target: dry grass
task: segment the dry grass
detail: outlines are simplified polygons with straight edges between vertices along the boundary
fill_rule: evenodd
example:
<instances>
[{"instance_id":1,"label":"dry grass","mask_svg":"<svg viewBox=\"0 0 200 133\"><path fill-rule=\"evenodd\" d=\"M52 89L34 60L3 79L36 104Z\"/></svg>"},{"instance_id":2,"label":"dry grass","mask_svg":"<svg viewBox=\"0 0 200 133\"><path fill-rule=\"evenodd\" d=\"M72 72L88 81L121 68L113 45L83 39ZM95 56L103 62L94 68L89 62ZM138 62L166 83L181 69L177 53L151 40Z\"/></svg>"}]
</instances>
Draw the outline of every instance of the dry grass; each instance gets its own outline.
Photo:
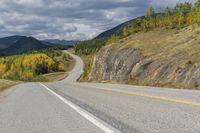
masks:
<instances>
[{"instance_id":1,"label":"dry grass","mask_svg":"<svg viewBox=\"0 0 200 133\"><path fill-rule=\"evenodd\" d=\"M180 30L176 29L164 30L159 29L152 31L144 33L138 33L127 38L123 39L123 43L112 44L117 49L121 49L130 47L142 49L145 56L149 57L153 59L170 59L170 58L175 56L178 54L182 56L184 61L188 61L192 63L193 64L200 66L200 59L199 61L200 53L200 37L198 33L200 32L200 27L196 26L191 26Z\"/></svg>"},{"instance_id":2,"label":"dry grass","mask_svg":"<svg viewBox=\"0 0 200 133\"><path fill-rule=\"evenodd\" d=\"M94 59L95 55L93 54L91 55L87 55L89 56L84 55L80 55L80 56L82 59L85 65L84 70L84 72L81 78L80 77L80 81L88 81L90 78L90 74L92 70Z\"/></svg>"},{"instance_id":3,"label":"dry grass","mask_svg":"<svg viewBox=\"0 0 200 133\"><path fill-rule=\"evenodd\" d=\"M0 91L2 91L10 87L20 83L21 82L12 81L0 79Z\"/></svg>"},{"instance_id":4,"label":"dry grass","mask_svg":"<svg viewBox=\"0 0 200 133\"><path fill-rule=\"evenodd\" d=\"M71 53L75 54L74 48L69 48L67 51Z\"/></svg>"},{"instance_id":5,"label":"dry grass","mask_svg":"<svg viewBox=\"0 0 200 133\"><path fill-rule=\"evenodd\" d=\"M64 77L65 79L68 74L67 72L58 72L56 73L51 73L43 75L43 78L44 76L48 83L49 82L60 81L64 79Z\"/></svg>"}]
</instances>

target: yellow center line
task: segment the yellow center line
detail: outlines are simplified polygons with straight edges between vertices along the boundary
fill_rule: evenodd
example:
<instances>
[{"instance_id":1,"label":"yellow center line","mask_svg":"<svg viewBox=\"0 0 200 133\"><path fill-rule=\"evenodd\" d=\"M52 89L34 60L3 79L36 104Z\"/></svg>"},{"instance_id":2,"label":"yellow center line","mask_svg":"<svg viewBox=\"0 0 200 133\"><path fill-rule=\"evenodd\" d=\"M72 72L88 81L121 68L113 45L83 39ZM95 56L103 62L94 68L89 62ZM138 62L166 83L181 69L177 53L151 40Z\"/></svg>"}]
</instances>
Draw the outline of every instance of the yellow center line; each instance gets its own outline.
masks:
<instances>
[{"instance_id":1,"label":"yellow center line","mask_svg":"<svg viewBox=\"0 0 200 133\"><path fill-rule=\"evenodd\" d=\"M179 99L166 97L153 95L140 93L135 92L131 91L121 90L108 89L97 87L92 86L90 87L106 91L113 92L121 93L126 94L138 96L143 97L154 99L165 101L178 103L190 105L195 106L200 106L200 102L195 102L183 100ZM85 86L88 87L90 86Z\"/></svg>"}]
</instances>

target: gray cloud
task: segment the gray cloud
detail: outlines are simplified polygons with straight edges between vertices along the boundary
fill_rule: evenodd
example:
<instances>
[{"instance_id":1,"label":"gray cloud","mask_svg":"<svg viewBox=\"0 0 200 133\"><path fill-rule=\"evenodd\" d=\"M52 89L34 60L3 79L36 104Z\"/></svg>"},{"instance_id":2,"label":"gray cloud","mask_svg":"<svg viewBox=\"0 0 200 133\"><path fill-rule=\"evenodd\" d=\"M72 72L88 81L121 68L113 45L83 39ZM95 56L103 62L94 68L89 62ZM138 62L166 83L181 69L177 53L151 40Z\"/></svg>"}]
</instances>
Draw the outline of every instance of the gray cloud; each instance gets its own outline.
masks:
<instances>
[{"instance_id":1,"label":"gray cloud","mask_svg":"<svg viewBox=\"0 0 200 133\"><path fill-rule=\"evenodd\" d=\"M148 7L153 5L155 8L167 6L173 7L177 2L188 0L123 0L1 0L0 3L0 37L11 35L23 35L32 36L36 37L40 39L52 38L65 39L88 39L93 37L103 31L113 27L125 21L144 14ZM189 0L193 2L196 0Z\"/></svg>"}]
</instances>

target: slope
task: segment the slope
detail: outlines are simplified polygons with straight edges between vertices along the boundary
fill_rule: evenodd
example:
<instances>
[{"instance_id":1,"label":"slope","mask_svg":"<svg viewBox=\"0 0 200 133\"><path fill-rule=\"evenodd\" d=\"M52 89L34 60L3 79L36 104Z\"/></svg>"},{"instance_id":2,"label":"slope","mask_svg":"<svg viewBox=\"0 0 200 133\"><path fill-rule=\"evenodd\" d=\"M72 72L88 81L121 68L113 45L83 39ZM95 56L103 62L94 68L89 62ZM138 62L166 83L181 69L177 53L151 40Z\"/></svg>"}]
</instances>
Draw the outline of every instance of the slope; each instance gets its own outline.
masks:
<instances>
[{"instance_id":1,"label":"slope","mask_svg":"<svg viewBox=\"0 0 200 133\"><path fill-rule=\"evenodd\" d=\"M29 52L35 50L40 50L45 49L50 47L52 47L32 37L24 37L22 38L13 44L9 47L0 51L1 54L8 55L17 54Z\"/></svg>"},{"instance_id":2,"label":"slope","mask_svg":"<svg viewBox=\"0 0 200 133\"><path fill-rule=\"evenodd\" d=\"M20 39L24 37L25 36L10 36L8 37L0 38L0 49L8 48L10 46L14 43L18 41Z\"/></svg>"},{"instance_id":3,"label":"slope","mask_svg":"<svg viewBox=\"0 0 200 133\"><path fill-rule=\"evenodd\" d=\"M78 41L72 40L66 40L52 39L47 39L42 41L45 42L52 43L52 45L58 45L56 44L65 45L72 46Z\"/></svg>"},{"instance_id":4,"label":"slope","mask_svg":"<svg viewBox=\"0 0 200 133\"><path fill-rule=\"evenodd\" d=\"M138 17L123 23L113 28L102 33L98 35L95 39L105 39L110 37L114 35L120 35L122 33L123 29L127 27L132 26L134 25L136 20L139 19L144 19L144 16L140 17Z\"/></svg>"},{"instance_id":5,"label":"slope","mask_svg":"<svg viewBox=\"0 0 200 133\"><path fill-rule=\"evenodd\" d=\"M181 29L156 29L152 31L146 32L142 32L135 34L123 39L116 43L107 46L101 49L99 53L97 54L91 75L89 80L96 81L104 81L122 82L141 85L163 86L172 87L178 87L199 88L200 84L200 59L199 61L200 53L200 40L199 36L200 32L200 26L191 26Z\"/></svg>"}]
</instances>

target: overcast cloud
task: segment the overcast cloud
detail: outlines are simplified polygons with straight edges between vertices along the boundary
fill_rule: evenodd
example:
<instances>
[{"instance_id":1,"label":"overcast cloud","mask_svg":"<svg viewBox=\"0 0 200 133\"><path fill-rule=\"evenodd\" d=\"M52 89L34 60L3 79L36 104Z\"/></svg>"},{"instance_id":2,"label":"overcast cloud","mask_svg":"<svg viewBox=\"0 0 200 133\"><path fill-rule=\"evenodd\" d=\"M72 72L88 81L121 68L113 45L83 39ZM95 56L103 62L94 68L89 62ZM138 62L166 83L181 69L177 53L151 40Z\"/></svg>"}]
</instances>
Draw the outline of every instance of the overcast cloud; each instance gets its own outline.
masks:
<instances>
[{"instance_id":1,"label":"overcast cloud","mask_svg":"<svg viewBox=\"0 0 200 133\"><path fill-rule=\"evenodd\" d=\"M103 31L111 28L123 22L138 16L144 15L148 7L152 5L156 8L168 6L172 7L178 2L189 1L193 2L196 0L0 0L0 37L8 36L13 35L20 35L33 36L39 39L58 39L75 40L79 40L88 39L94 37Z\"/></svg>"}]
</instances>

